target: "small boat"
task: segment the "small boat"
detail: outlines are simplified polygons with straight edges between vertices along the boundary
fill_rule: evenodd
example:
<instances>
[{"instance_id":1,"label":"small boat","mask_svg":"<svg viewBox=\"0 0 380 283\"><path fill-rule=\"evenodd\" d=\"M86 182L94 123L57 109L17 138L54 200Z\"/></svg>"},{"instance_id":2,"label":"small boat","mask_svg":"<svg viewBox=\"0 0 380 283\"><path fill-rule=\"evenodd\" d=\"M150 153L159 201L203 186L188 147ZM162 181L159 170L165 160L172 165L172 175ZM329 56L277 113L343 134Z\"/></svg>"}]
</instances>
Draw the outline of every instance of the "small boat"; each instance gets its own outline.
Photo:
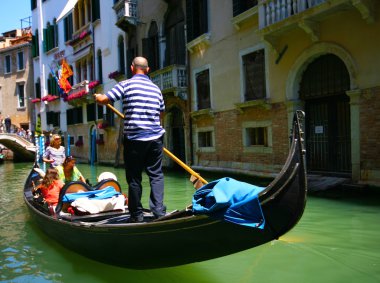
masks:
<instances>
[{"instance_id":1,"label":"small boat","mask_svg":"<svg viewBox=\"0 0 380 283\"><path fill-rule=\"evenodd\" d=\"M72 215L57 213L52 214L35 199L32 192L34 187L40 178L36 170L32 170L26 181L24 189L24 200L33 219L46 234L67 248L87 257L108 264L124 267L140 269L168 267L198 262L225 256L261 245L277 239L282 236L294 227L300 219L304 211L307 197L307 186L304 142L301 122L304 117L303 111L296 111L294 118L290 151L284 167L274 180L266 187L261 190L257 197L265 222L262 228L236 224L226 220L219 215L195 213L191 206L172 212L161 218L155 220L150 213L146 211L143 223L128 223L129 216L128 211L113 211L84 215ZM111 186L117 191L122 191L117 181L110 179L106 179L91 187L86 184L75 182L65 185L61 192L61 196L80 191L98 191ZM65 203L60 200L55 212L64 210Z\"/></svg>"}]
</instances>

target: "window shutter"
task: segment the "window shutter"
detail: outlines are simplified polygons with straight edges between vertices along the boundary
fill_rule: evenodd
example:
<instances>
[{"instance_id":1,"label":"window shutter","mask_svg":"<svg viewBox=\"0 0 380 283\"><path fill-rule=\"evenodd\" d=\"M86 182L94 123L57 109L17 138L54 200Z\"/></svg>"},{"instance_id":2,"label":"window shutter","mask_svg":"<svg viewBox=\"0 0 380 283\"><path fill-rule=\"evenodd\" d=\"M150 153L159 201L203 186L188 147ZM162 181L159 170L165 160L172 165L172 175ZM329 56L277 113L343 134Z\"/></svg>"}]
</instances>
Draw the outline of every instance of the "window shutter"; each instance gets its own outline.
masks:
<instances>
[{"instance_id":1,"label":"window shutter","mask_svg":"<svg viewBox=\"0 0 380 283\"><path fill-rule=\"evenodd\" d=\"M233 17L234 17L240 14L241 12L240 13L241 9L241 1L239 0L233 0Z\"/></svg>"},{"instance_id":2,"label":"window shutter","mask_svg":"<svg viewBox=\"0 0 380 283\"><path fill-rule=\"evenodd\" d=\"M32 57L36 57L37 55L36 48L36 44L38 44L36 40L36 36L34 35L32 35Z\"/></svg>"},{"instance_id":3,"label":"window shutter","mask_svg":"<svg viewBox=\"0 0 380 283\"><path fill-rule=\"evenodd\" d=\"M47 47L48 49L47 42L47 29L43 29L43 39L44 37L43 44L43 52L46 53L48 51Z\"/></svg>"},{"instance_id":4,"label":"window shutter","mask_svg":"<svg viewBox=\"0 0 380 283\"><path fill-rule=\"evenodd\" d=\"M192 5L193 1L191 0L186 0L186 21L187 29L186 27L187 33L187 42L189 42L194 39L193 22L193 7Z\"/></svg>"}]
</instances>

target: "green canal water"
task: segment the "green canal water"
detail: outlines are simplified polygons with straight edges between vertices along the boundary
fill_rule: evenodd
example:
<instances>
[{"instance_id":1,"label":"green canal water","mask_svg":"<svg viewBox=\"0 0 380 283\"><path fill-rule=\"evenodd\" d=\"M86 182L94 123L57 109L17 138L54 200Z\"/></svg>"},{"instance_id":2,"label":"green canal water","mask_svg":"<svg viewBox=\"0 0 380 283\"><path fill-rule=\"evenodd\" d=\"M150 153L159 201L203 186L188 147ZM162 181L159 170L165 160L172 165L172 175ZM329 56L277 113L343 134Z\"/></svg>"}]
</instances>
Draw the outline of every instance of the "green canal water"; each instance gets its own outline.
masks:
<instances>
[{"instance_id":1,"label":"green canal water","mask_svg":"<svg viewBox=\"0 0 380 283\"><path fill-rule=\"evenodd\" d=\"M345 193L336 194L332 197L309 196L305 212L302 218L295 228L280 239L256 248L228 256L203 262L170 268L146 270L135 270L116 267L93 261L64 248L44 235L31 220L23 201L23 184L33 164L7 162L0 165L0 282L80 282L85 283L116 282L176 282L180 283L195 282L235 283L240 282L259 283L279 282L283 283L292 282L380 282L380 192L369 192L365 196L355 193ZM183 207L190 203L194 191L190 183L186 172L166 172L165 177L166 194L165 199L169 210ZM124 190L126 186L123 169L99 166L93 167L86 164L78 164L79 169L93 183L101 172L110 171L115 172ZM144 177L144 194L143 199L146 206L149 192L147 181ZM205 179L212 180L217 177L204 174ZM143 254L149 255L149 251L142 249Z\"/></svg>"}]
</instances>

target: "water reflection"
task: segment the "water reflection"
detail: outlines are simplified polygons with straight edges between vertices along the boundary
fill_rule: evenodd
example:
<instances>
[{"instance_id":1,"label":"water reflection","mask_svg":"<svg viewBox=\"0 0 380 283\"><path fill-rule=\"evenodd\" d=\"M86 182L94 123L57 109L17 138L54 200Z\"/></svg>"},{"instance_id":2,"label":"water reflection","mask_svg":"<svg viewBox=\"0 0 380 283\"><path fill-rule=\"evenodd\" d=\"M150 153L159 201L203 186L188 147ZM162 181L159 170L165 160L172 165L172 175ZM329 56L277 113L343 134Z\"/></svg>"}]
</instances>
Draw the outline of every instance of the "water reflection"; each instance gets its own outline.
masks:
<instances>
[{"instance_id":1,"label":"water reflection","mask_svg":"<svg viewBox=\"0 0 380 283\"><path fill-rule=\"evenodd\" d=\"M43 234L32 221L23 202L22 191L24 182L31 168L31 164L15 164L6 162L0 166L0 282L156 282L250 282L365 282L380 282L380 246L378 242L380 234L380 197L379 193L351 194L347 192L326 197L310 197L303 217L294 229L278 240L256 248L228 256L203 262L170 268L147 270L135 270L116 267L93 261L63 247ZM188 205L194 191L188 179L187 173L179 172L166 172L165 184L166 188L165 199L169 210ZM94 184L100 172L111 171L115 173L125 192L126 186L123 169L101 166L93 167L83 164L78 164L79 169ZM149 189L144 189L143 198L147 206ZM201 175L210 181L219 177L212 175ZM148 181L144 178L144 188L149 188ZM149 252L142 247L142 252L149 256Z\"/></svg>"}]
</instances>

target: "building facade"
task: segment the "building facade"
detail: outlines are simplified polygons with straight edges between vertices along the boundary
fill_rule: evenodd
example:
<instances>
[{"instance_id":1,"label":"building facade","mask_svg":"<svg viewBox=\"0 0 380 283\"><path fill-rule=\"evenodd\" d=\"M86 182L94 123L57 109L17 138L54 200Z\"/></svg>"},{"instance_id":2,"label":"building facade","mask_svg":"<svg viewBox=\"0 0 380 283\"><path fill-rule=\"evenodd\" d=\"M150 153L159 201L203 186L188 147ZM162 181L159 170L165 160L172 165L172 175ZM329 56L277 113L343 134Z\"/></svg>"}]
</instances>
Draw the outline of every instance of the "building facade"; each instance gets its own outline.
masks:
<instances>
[{"instance_id":1,"label":"building facade","mask_svg":"<svg viewBox=\"0 0 380 283\"><path fill-rule=\"evenodd\" d=\"M36 99L40 88L40 98L58 95L45 67L64 58L73 69L72 88L65 99L48 98L35 104L45 131L60 131L67 136L70 150L78 157L91 162L118 164L123 162L120 131L120 118L107 107L99 107L93 103L92 92L107 92L116 82L130 77L130 63L134 56L143 55L149 59L152 80L160 87L164 95L166 110L163 122L166 131L165 146L182 160L199 170L216 170L235 173L240 172L265 176L275 176L283 166L289 150L289 136L294 112L299 109L306 112L305 129L308 173L324 174L350 177L355 183L380 184L380 148L375 138L379 129L379 58L376 52L380 46L376 38L380 38L380 9L378 1L284 0L124 0L114 1L78 0L71 11L55 24L64 6L60 1L33 1L33 34L40 47L40 55L34 55ZM173 161L166 157L165 166L173 166ZM121 112L120 102L113 105Z\"/></svg>"},{"instance_id":2,"label":"building facade","mask_svg":"<svg viewBox=\"0 0 380 283\"><path fill-rule=\"evenodd\" d=\"M18 29L3 33L3 35L0 39L0 115L3 120L8 116L11 118L12 125L11 130L15 134L19 128L26 130L30 129L30 107L29 98L33 93L33 67L31 57L31 45L32 35L29 27L24 29Z\"/></svg>"}]
</instances>

